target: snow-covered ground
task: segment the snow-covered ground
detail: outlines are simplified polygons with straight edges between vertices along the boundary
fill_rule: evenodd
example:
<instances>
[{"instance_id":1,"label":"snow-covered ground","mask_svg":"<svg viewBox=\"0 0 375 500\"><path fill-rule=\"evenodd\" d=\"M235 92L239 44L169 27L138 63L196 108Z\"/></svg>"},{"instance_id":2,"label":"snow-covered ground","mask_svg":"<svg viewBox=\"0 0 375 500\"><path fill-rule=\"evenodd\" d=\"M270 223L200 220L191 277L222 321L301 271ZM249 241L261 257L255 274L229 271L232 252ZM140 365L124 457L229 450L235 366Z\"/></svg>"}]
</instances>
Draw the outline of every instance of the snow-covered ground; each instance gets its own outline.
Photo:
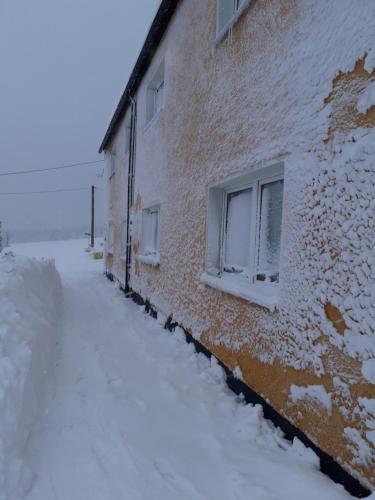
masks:
<instances>
[{"instance_id":1,"label":"snow-covered ground","mask_svg":"<svg viewBox=\"0 0 375 500\"><path fill-rule=\"evenodd\" d=\"M185 343L181 333L169 334L102 276L102 261L92 261L84 251L85 241L16 245L11 249L19 254L38 257L54 257L62 279L63 291L63 314L57 360L47 376L48 389L40 420L29 440L25 459L35 473L32 490L27 494L27 500L297 500L331 500L351 498L345 491L318 471L316 457L299 443L290 444L263 418L260 407L246 406L226 388L221 370L215 362L211 364L204 356L195 354L193 347Z\"/></svg>"}]
</instances>

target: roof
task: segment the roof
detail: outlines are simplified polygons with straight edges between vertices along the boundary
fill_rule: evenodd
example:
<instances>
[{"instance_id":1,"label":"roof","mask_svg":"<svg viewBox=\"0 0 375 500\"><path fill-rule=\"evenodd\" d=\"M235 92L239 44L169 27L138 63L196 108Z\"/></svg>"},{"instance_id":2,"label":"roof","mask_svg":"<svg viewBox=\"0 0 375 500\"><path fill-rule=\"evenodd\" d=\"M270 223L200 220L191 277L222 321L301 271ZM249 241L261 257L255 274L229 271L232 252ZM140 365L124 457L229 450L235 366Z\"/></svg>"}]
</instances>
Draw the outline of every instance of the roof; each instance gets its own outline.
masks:
<instances>
[{"instance_id":1,"label":"roof","mask_svg":"<svg viewBox=\"0 0 375 500\"><path fill-rule=\"evenodd\" d=\"M129 106L131 101L130 97L134 96L144 76L152 61L154 55L165 33L171 19L178 5L179 0L162 0L159 8L153 21L136 63L123 93L115 111L99 149L99 153L102 153L107 147L114 134L115 134L121 120L125 114Z\"/></svg>"}]
</instances>

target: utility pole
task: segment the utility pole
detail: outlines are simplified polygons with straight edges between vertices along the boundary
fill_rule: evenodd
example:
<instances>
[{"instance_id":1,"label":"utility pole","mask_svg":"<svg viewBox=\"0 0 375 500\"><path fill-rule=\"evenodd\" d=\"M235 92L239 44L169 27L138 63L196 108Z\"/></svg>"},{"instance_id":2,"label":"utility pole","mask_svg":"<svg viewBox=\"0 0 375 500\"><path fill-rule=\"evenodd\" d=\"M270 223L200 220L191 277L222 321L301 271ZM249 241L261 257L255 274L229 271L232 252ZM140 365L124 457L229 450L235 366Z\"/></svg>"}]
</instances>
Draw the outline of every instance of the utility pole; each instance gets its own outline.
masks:
<instances>
[{"instance_id":1,"label":"utility pole","mask_svg":"<svg viewBox=\"0 0 375 500\"><path fill-rule=\"evenodd\" d=\"M3 248L2 239L2 221L0 221L0 253L1 253Z\"/></svg>"},{"instance_id":2,"label":"utility pole","mask_svg":"<svg viewBox=\"0 0 375 500\"><path fill-rule=\"evenodd\" d=\"M95 242L95 194L95 186L91 186L91 247L94 248Z\"/></svg>"}]
</instances>

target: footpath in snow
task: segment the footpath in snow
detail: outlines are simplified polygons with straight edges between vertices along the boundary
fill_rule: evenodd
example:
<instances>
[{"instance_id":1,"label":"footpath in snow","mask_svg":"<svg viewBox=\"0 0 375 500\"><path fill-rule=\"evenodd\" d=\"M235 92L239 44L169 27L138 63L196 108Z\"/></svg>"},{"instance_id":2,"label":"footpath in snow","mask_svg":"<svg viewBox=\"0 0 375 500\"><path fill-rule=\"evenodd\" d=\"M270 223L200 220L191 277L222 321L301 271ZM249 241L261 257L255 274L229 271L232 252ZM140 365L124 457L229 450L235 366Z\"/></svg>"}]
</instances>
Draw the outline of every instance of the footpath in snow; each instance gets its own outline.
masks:
<instances>
[{"instance_id":1,"label":"footpath in snow","mask_svg":"<svg viewBox=\"0 0 375 500\"><path fill-rule=\"evenodd\" d=\"M63 288L63 314L61 327L58 332L58 351L53 365L46 377L46 393L37 424L30 437L25 458L34 473L33 485L26 500L303 500L335 500L352 498L345 491L318 471L316 456L297 442L292 446L263 418L260 407L246 406L226 388L222 372L218 365L195 353L193 347L185 343L182 335L168 333L154 320L147 316L102 275L102 263L91 261L83 251L84 241L17 245L12 249L20 254L41 257L55 257Z\"/></svg>"}]
</instances>

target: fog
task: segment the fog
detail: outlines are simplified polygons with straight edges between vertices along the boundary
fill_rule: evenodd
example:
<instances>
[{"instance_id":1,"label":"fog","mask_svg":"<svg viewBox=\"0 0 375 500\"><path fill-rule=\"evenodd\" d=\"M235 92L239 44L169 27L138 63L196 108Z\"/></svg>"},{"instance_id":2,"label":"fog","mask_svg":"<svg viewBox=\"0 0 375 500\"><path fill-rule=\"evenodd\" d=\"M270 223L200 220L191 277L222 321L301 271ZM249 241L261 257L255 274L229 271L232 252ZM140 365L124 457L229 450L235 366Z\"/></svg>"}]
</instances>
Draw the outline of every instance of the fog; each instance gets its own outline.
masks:
<instances>
[{"instance_id":1,"label":"fog","mask_svg":"<svg viewBox=\"0 0 375 500\"><path fill-rule=\"evenodd\" d=\"M100 143L115 107L123 90L158 6L160 0L0 0L0 173L58 166L101 159L97 152ZM34 174L0 177L0 220L13 241L32 240L77 236L89 230L90 206L90 185L97 185L96 206L97 229L100 233L103 223L103 163L91 166ZM74 188L88 188L83 191L20 195L3 195L9 192L41 191Z\"/></svg>"}]
</instances>

